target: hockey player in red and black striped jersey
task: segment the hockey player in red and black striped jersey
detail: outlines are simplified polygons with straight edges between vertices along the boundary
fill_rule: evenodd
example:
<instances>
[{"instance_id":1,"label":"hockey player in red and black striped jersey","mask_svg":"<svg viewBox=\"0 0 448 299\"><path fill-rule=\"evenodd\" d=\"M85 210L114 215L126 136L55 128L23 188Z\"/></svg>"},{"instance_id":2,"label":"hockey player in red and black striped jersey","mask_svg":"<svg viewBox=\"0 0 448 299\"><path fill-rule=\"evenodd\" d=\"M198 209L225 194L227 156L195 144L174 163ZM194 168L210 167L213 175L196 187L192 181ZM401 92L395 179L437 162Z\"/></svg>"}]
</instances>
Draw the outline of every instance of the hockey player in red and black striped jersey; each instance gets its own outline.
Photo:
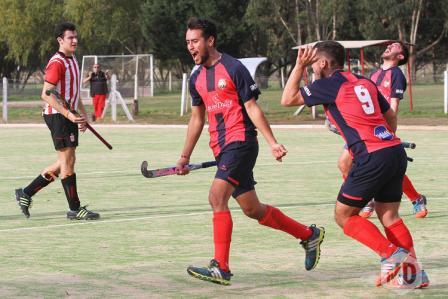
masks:
<instances>
[{"instance_id":1,"label":"hockey player in red and black striped jersey","mask_svg":"<svg viewBox=\"0 0 448 299\"><path fill-rule=\"evenodd\" d=\"M87 119L86 112L79 96L80 78L78 63L74 54L78 44L78 39L75 25L65 22L56 27L55 33L60 49L50 59L45 70L45 80L42 95L45 105L42 115L51 133L54 146L57 153L57 160L52 164L48 166L25 188L16 189L15 194L19 205L26 218L30 217L29 211L32 200L32 196L52 182L59 176L68 202L69 208L66 218L81 220L93 220L99 218L99 214L88 210L81 206L77 191L76 175L74 169L76 157L75 152L78 145L78 130L85 131ZM55 89L61 96L61 101L66 101L70 109L65 108L53 94L47 95L46 91ZM82 116L78 116L71 111L80 110Z\"/></svg>"}]
</instances>

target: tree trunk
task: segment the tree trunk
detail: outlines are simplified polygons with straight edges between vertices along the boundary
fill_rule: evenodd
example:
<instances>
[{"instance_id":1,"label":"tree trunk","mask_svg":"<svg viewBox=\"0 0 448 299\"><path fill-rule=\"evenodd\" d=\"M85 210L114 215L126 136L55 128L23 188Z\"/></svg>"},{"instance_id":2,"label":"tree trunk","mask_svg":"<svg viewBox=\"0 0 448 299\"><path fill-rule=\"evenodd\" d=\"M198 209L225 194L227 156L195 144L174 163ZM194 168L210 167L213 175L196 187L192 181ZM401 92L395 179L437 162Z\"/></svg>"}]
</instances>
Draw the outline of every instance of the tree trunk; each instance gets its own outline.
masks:
<instances>
[{"instance_id":1,"label":"tree trunk","mask_svg":"<svg viewBox=\"0 0 448 299\"><path fill-rule=\"evenodd\" d=\"M411 71L412 81L414 82L416 80L416 76L415 59L416 61L415 47L417 35L420 16L423 2L423 0L418 0L417 6L413 9L411 21L410 36L409 41L412 45L409 48L409 60L411 64Z\"/></svg>"},{"instance_id":2,"label":"tree trunk","mask_svg":"<svg viewBox=\"0 0 448 299\"><path fill-rule=\"evenodd\" d=\"M315 10L315 24L316 38L317 40L321 40L320 28L319 11L319 0L314 0L316 1Z\"/></svg>"},{"instance_id":3,"label":"tree trunk","mask_svg":"<svg viewBox=\"0 0 448 299\"><path fill-rule=\"evenodd\" d=\"M298 0L295 0L295 10L296 14L297 30L297 45L302 45L301 30L301 28L299 16L299 5Z\"/></svg>"},{"instance_id":4,"label":"tree trunk","mask_svg":"<svg viewBox=\"0 0 448 299\"><path fill-rule=\"evenodd\" d=\"M332 40L336 40L336 10L334 6L333 10L332 23Z\"/></svg>"},{"instance_id":5,"label":"tree trunk","mask_svg":"<svg viewBox=\"0 0 448 299\"><path fill-rule=\"evenodd\" d=\"M31 76L32 75L32 71L28 71L26 75L25 79L19 91L19 93L22 93L27 83L27 82Z\"/></svg>"}]
</instances>

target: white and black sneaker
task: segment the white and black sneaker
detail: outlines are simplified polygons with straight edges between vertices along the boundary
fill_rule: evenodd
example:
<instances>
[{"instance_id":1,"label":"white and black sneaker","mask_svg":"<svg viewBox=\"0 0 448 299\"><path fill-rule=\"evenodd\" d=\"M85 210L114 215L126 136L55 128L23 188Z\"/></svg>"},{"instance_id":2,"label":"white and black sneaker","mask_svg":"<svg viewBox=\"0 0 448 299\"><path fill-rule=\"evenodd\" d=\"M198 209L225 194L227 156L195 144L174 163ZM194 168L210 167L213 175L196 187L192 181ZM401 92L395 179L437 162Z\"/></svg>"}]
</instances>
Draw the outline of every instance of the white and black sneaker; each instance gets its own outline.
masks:
<instances>
[{"instance_id":1,"label":"white and black sneaker","mask_svg":"<svg viewBox=\"0 0 448 299\"><path fill-rule=\"evenodd\" d=\"M32 198L26 194L24 192L22 188L20 188L15 190L15 195L17 202L21 209L23 214L28 218L30 217L29 209L31 208L32 200Z\"/></svg>"},{"instance_id":2,"label":"white and black sneaker","mask_svg":"<svg viewBox=\"0 0 448 299\"><path fill-rule=\"evenodd\" d=\"M80 207L79 210L75 211L70 210L70 211L67 212L67 218L71 220L96 220L100 218L100 214L94 212L86 209L87 205L86 206Z\"/></svg>"}]
</instances>

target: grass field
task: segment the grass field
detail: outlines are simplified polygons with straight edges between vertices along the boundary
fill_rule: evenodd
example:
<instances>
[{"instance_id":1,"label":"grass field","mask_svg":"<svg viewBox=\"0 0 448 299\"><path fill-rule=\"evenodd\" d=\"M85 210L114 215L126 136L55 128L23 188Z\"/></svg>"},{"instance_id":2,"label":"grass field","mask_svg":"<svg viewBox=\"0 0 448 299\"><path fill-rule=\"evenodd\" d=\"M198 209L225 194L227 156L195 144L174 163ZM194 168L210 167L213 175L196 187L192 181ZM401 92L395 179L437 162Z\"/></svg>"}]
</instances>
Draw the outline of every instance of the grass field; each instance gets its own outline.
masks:
<instances>
[{"instance_id":1,"label":"grass field","mask_svg":"<svg viewBox=\"0 0 448 299\"><path fill-rule=\"evenodd\" d=\"M55 158L48 130L43 128L0 128L0 297L79 298L177 298L182 297L205 298L259 298L380 297L385 298L400 295L419 297L448 297L448 236L445 231L448 224L446 204L448 197L448 141L446 131L400 131L402 139L417 142L417 149L408 151L415 161L409 165L408 174L418 189L428 197L430 213L426 219L415 219L411 213L411 205L405 198L400 212L413 234L417 253L433 284L428 289L406 292L374 287L374 278L379 268L379 259L375 254L344 235L334 223L332 213L341 178L335 166L343 140L323 129L275 129L279 139L290 151L282 164L274 161L262 139L255 175L258 182L257 191L262 201L276 206L292 217L306 224L324 225L327 233L323 244L321 262L313 272L304 271L304 253L296 240L285 234L262 227L255 221L245 217L232 199L231 204L234 226L230 266L234 276L230 288L197 280L187 275L186 267L191 264L206 264L213 254L211 215L207 200L208 188L214 173L213 169L199 170L185 177L174 176L155 179L145 179L139 171L141 160L148 160L153 167L173 165L179 155L184 139L185 129L113 128L98 128L115 148L110 152L89 133L82 135L77 157L78 188L81 201L103 217L97 222L78 222L65 220L67 205L60 181L54 182L35 196L31 219L24 219L13 197L14 188L24 186ZM191 161L204 161L212 158L207 145L207 134L203 134Z\"/></svg>"},{"instance_id":2,"label":"grass field","mask_svg":"<svg viewBox=\"0 0 448 299\"><path fill-rule=\"evenodd\" d=\"M404 99L400 105L400 122L408 124L437 124L448 125L448 118L443 112L443 85L419 85L413 86L413 113L409 112L409 93L407 92ZM139 100L139 114L135 118L136 122L142 124L186 124L190 115L180 116L180 93L156 95L154 98L144 98ZM282 90L276 89L263 90L258 102L263 109L271 123L283 124L286 123L296 124L305 121L313 121L310 113L310 109L306 109L298 116L293 115L295 108L281 107L280 102ZM8 114L8 123L29 123L42 122L41 111L37 108L10 108ZM117 110L119 123L129 123L120 105ZM103 123L111 123L110 108L106 119L101 121ZM11 100L16 101L20 101L22 97L16 96ZM322 107L317 107L319 115L323 113ZM92 111L92 106L87 106L87 111ZM323 123L321 116L317 122ZM36 96L34 101L39 102L38 96ZM23 99L29 100L28 96ZM0 104L0 112L2 108Z\"/></svg>"}]
</instances>

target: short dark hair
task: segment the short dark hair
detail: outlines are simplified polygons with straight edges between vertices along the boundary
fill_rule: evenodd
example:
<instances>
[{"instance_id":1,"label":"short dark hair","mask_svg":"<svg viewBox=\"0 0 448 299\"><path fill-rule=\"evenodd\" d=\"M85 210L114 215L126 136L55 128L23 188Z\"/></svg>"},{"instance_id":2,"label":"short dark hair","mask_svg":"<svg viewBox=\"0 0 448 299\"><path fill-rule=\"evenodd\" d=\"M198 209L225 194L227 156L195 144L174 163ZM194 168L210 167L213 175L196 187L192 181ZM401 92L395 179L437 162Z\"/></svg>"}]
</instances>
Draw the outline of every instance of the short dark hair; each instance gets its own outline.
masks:
<instances>
[{"instance_id":1,"label":"short dark hair","mask_svg":"<svg viewBox=\"0 0 448 299\"><path fill-rule=\"evenodd\" d=\"M324 41L316 43L313 48L316 48L318 53L320 52L325 54L330 60L330 66L333 68L342 68L344 67L345 59L345 48L339 43L335 41L329 40L328 41Z\"/></svg>"},{"instance_id":2,"label":"short dark hair","mask_svg":"<svg viewBox=\"0 0 448 299\"><path fill-rule=\"evenodd\" d=\"M191 30L194 29L198 29L202 30L204 39L208 39L210 36L214 37L214 45L216 45L217 37L217 32L216 25L212 22L210 20L198 18L197 17L193 17L189 19L187 24L187 28Z\"/></svg>"},{"instance_id":3,"label":"short dark hair","mask_svg":"<svg viewBox=\"0 0 448 299\"><path fill-rule=\"evenodd\" d=\"M76 26L72 23L68 22L63 22L59 24L58 24L55 29L55 36L56 38L60 37L63 38L64 36L65 31L74 31L76 30Z\"/></svg>"},{"instance_id":4,"label":"short dark hair","mask_svg":"<svg viewBox=\"0 0 448 299\"><path fill-rule=\"evenodd\" d=\"M403 59L399 60L398 65L400 66L406 64L408 60L409 56L409 50L407 46L401 41L395 41L401 45L402 51Z\"/></svg>"}]
</instances>

